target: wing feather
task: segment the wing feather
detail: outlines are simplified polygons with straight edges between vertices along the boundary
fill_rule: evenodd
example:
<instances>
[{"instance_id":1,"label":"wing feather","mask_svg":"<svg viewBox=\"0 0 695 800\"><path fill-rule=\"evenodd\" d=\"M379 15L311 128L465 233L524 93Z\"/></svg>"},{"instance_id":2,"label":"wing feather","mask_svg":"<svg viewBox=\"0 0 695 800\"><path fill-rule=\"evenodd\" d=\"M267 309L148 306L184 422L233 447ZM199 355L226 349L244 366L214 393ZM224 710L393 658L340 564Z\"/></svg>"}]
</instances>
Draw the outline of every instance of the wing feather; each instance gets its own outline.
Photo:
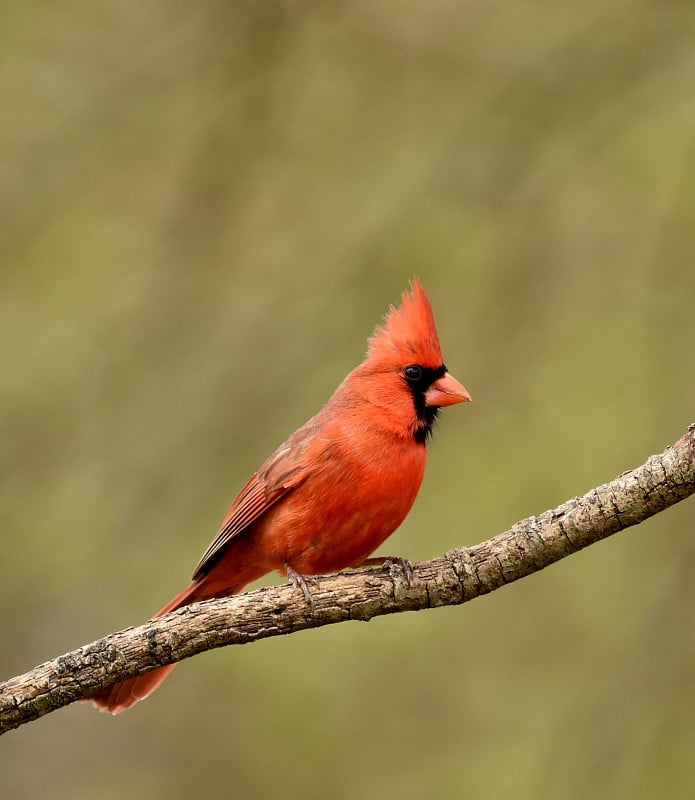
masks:
<instances>
[{"instance_id":1,"label":"wing feather","mask_svg":"<svg viewBox=\"0 0 695 800\"><path fill-rule=\"evenodd\" d=\"M193 574L194 581L208 572L229 542L261 518L263 514L285 495L301 483L310 472L305 456L309 441L304 437L299 437L300 432L308 433L300 429L285 445L281 446L249 480L242 488L232 503L215 538L203 555Z\"/></svg>"}]
</instances>

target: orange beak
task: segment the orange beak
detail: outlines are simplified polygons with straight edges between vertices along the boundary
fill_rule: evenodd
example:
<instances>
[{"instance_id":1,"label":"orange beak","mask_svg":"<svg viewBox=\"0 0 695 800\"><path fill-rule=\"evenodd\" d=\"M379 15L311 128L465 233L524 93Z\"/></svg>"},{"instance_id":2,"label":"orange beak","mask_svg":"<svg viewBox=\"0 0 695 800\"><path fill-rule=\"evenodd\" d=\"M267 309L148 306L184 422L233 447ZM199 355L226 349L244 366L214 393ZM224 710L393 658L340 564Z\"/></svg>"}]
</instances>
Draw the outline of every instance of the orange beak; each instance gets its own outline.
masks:
<instances>
[{"instance_id":1,"label":"orange beak","mask_svg":"<svg viewBox=\"0 0 695 800\"><path fill-rule=\"evenodd\" d=\"M444 375L436 380L425 393L425 405L440 407L448 406L463 402L471 401L472 399L467 389L447 372Z\"/></svg>"}]
</instances>

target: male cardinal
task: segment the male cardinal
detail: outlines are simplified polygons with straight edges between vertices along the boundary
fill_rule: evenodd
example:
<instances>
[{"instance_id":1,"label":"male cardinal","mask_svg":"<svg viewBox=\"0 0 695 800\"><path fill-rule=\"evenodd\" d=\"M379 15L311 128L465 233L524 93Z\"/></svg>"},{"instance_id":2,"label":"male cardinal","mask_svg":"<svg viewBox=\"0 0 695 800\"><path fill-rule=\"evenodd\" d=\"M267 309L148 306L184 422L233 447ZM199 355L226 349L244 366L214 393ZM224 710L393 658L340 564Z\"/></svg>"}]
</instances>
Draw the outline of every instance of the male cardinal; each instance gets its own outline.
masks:
<instances>
[{"instance_id":1,"label":"male cardinal","mask_svg":"<svg viewBox=\"0 0 695 800\"><path fill-rule=\"evenodd\" d=\"M424 475L427 440L440 407L471 400L468 391L448 373L444 365L432 310L420 281L416 278L402 295L400 308L390 308L384 321L370 337L367 358L346 377L322 409L280 445L241 490L232 503L217 534L195 569L191 583L158 612L157 617L194 602L241 593L249 583L274 570L286 575L310 597L305 577L383 561L368 557L401 524L413 504ZM111 686L90 698L99 709L116 714L125 710L152 693L174 667L173 663Z\"/></svg>"}]
</instances>

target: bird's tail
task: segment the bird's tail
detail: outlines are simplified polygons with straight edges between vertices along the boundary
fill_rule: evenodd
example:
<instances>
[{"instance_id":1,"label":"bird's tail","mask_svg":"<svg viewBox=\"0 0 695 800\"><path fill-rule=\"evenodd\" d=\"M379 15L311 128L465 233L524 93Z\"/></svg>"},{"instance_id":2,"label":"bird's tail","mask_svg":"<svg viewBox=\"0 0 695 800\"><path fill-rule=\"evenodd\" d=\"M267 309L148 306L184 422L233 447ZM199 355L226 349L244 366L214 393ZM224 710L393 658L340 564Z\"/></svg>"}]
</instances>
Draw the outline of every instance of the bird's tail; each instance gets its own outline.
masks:
<instances>
[{"instance_id":1,"label":"bird's tail","mask_svg":"<svg viewBox=\"0 0 695 800\"><path fill-rule=\"evenodd\" d=\"M88 698L101 711L113 714L118 714L126 710L152 693L165 679L176 664L172 664L157 668L138 676L122 681L102 690ZM209 599L211 595L205 581L198 580L193 582L178 594L152 618L158 617L199 600ZM241 585L229 594L241 592L245 585Z\"/></svg>"}]
</instances>

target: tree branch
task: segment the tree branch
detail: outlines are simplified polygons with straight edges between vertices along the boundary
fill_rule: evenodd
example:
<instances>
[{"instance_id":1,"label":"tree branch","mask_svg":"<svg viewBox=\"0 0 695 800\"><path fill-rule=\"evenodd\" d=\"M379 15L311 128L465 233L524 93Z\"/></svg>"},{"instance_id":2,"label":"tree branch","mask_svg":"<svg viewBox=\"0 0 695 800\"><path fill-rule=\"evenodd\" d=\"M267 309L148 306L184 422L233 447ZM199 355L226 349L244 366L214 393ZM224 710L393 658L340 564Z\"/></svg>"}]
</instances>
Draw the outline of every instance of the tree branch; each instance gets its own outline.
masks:
<instances>
[{"instance_id":1,"label":"tree branch","mask_svg":"<svg viewBox=\"0 0 695 800\"><path fill-rule=\"evenodd\" d=\"M137 674L222 646L245 643L347 620L367 620L384 614L461 604L539 570L591 544L638 523L695 493L695 425L691 425L685 435L662 453L650 457L642 466L536 517L521 520L509 530L474 547L455 549L438 558L414 565L411 582L396 563L387 572L364 570L323 577L312 590L313 610L291 585L272 587L232 597L196 603L135 628L127 628L47 662L0 685L0 734Z\"/></svg>"}]
</instances>

